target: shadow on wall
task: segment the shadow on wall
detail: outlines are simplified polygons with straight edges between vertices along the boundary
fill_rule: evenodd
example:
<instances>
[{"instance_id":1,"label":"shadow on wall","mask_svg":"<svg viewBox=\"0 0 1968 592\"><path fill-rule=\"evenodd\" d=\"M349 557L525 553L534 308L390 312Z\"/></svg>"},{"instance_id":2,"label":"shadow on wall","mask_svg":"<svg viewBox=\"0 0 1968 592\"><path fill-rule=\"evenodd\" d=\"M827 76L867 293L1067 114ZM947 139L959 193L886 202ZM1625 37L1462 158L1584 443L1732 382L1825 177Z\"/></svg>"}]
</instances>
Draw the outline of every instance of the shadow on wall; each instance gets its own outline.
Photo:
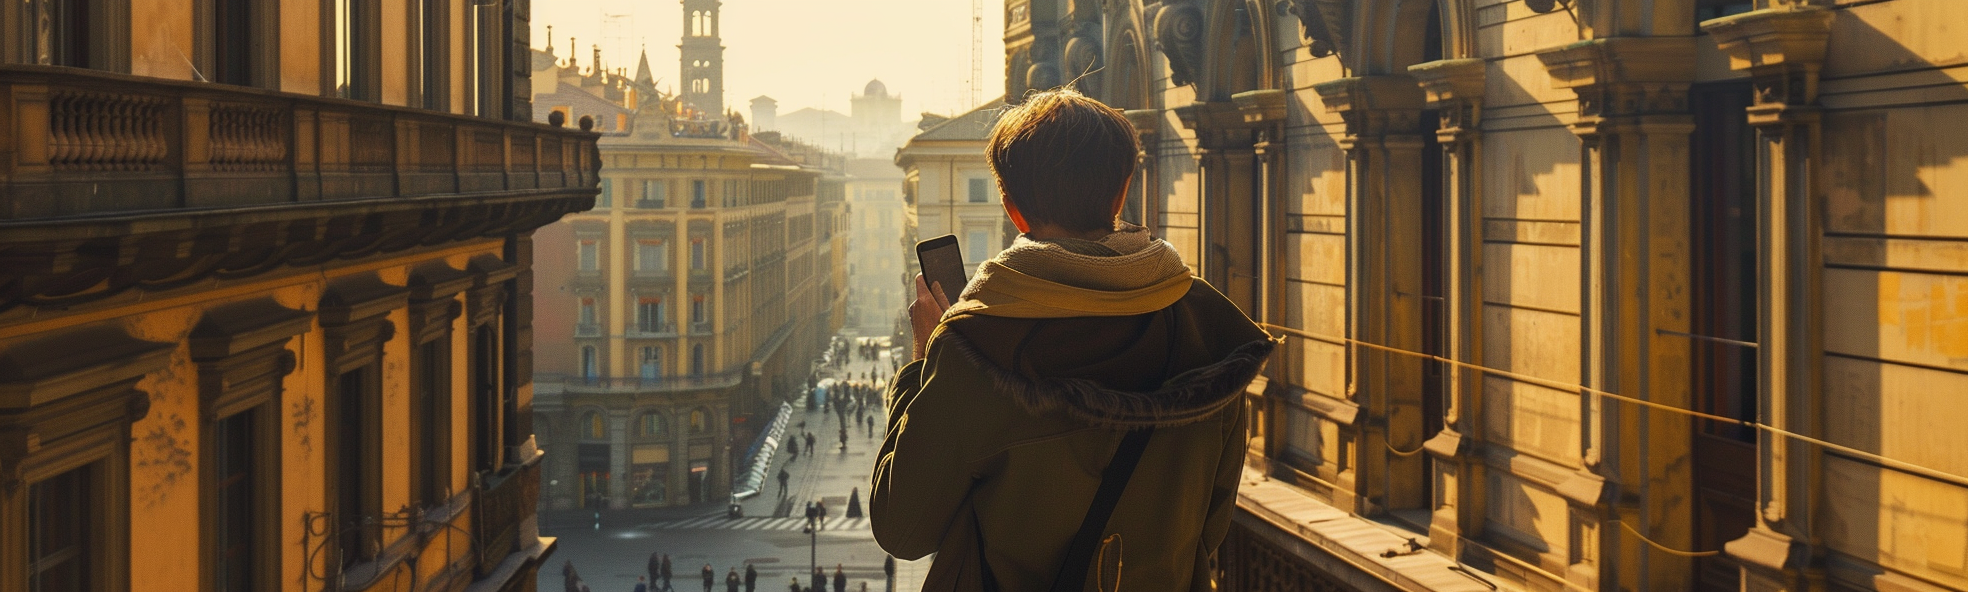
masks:
<instances>
[{"instance_id":1,"label":"shadow on wall","mask_svg":"<svg viewBox=\"0 0 1968 592\"><path fill-rule=\"evenodd\" d=\"M1953 131L1968 128L1968 88L1898 40L1920 41L1921 19L1895 14L1916 8L1881 5L1843 10L1833 24L1824 96L1823 162L1816 180L1824 219L1824 433L1829 441L1958 475L1968 474L1968 410L1953 396L1968 392L1968 274L1968 243L1967 194L1954 189L1968 184L1968 139ZM1852 558L1910 572L1952 589L1968 586L1968 489L1830 451L1825 454L1823 533L1826 546ZM1875 75L1899 88L1883 98L1908 106L1874 105L1883 97L1845 89L1879 84L1871 80L1847 87L1834 78L1859 74ZM1866 565L1848 565L1853 571L1833 569L1834 576L1877 571Z\"/></svg>"}]
</instances>

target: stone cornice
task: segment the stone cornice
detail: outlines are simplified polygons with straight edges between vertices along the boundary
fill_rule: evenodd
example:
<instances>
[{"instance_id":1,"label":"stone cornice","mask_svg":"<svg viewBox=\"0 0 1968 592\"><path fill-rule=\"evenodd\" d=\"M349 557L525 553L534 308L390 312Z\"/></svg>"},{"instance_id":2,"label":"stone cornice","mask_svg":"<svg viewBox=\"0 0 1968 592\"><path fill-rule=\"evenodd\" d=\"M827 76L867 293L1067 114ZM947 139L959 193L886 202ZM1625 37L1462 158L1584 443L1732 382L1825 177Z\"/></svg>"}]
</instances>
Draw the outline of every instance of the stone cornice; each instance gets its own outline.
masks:
<instances>
[{"instance_id":1,"label":"stone cornice","mask_svg":"<svg viewBox=\"0 0 1968 592\"><path fill-rule=\"evenodd\" d=\"M1815 69L1824 63L1833 11L1818 6L1796 6L1758 10L1705 21L1700 25L1717 43L1718 48L1729 56L1732 69L1741 71L1775 67L1806 67Z\"/></svg>"},{"instance_id":2,"label":"stone cornice","mask_svg":"<svg viewBox=\"0 0 1968 592\"><path fill-rule=\"evenodd\" d=\"M1313 89L1319 94L1328 111L1340 114L1346 123L1346 135L1341 141L1342 147L1349 149L1358 138L1420 133L1419 116L1425 105L1424 93L1413 78L1406 76L1372 76L1343 78L1313 85Z\"/></svg>"},{"instance_id":3,"label":"stone cornice","mask_svg":"<svg viewBox=\"0 0 1968 592\"><path fill-rule=\"evenodd\" d=\"M1242 115L1244 123L1250 125L1270 125L1283 123L1286 117L1286 92L1280 89L1262 89L1237 93L1232 96L1232 100Z\"/></svg>"},{"instance_id":4,"label":"stone cornice","mask_svg":"<svg viewBox=\"0 0 1968 592\"><path fill-rule=\"evenodd\" d=\"M595 192L589 188L465 195L354 200L188 212L165 212L41 221L0 222L0 318L24 306L73 306L130 293L166 291L204 280L250 277L285 267L314 265L466 240L501 237L538 228L571 212L592 208Z\"/></svg>"},{"instance_id":5,"label":"stone cornice","mask_svg":"<svg viewBox=\"0 0 1968 592\"><path fill-rule=\"evenodd\" d=\"M1571 123L1574 133L1586 138L1605 133L1609 124L1686 125L1688 114L1687 90L1694 77L1695 47L1693 37L1616 37L1582 41L1536 54L1551 76L1554 87L1573 90L1578 98L1577 118Z\"/></svg>"},{"instance_id":6,"label":"stone cornice","mask_svg":"<svg viewBox=\"0 0 1968 592\"><path fill-rule=\"evenodd\" d=\"M1819 73L1825 59L1833 11L1817 6L1796 6L1759 10L1706 21L1700 25L1717 42L1718 48L1729 56L1732 69L1749 72L1754 77L1757 108L1753 108L1752 123L1788 120L1783 110L1815 104L1817 100Z\"/></svg>"},{"instance_id":7,"label":"stone cornice","mask_svg":"<svg viewBox=\"0 0 1968 592\"><path fill-rule=\"evenodd\" d=\"M1452 102L1480 103L1484 95L1486 80L1486 61L1479 58L1464 58L1421 63L1408 68L1409 75L1414 77L1424 92L1428 104L1432 107L1441 108Z\"/></svg>"},{"instance_id":8,"label":"stone cornice","mask_svg":"<svg viewBox=\"0 0 1968 592\"><path fill-rule=\"evenodd\" d=\"M1616 37L1581 41L1538 53L1538 57L1552 77L1554 87L1577 90L1582 87L1623 84L1689 83L1694 77L1695 49L1693 37Z\"/></svg>"}]
</instances>

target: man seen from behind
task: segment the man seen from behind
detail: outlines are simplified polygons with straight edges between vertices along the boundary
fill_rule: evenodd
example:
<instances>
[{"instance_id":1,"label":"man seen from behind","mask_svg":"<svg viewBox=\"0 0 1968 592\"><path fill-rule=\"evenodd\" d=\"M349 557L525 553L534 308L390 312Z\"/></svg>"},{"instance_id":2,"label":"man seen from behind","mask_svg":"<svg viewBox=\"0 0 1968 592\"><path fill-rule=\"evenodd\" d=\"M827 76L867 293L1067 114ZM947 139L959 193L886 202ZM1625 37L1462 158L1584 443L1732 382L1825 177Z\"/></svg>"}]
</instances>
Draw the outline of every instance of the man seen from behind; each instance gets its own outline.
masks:
<instances>
[{"instance_id":1,"label":"man seen from behind","mask_svg":"<svg viewBox=\"0 0 1968 592\"><path fill-rule=\"evenodd\" d=\"M1118 218L1138 153L1133 126L1118 112L1070 89L1037 93L1004 112L985 149L1010 219L1023 233L1004 251L981 264L954 304L918 276L912 312L915 358L890 381L886 435L875 469L869 507L875 538L894 557L913 560L936 552L924 590L1212 590L1209 566L1229 527L1245 446L1241 392L1261 369L1275 342L1231 302L1191 272L1172 245Z\"/></svg>"}]
</instances>

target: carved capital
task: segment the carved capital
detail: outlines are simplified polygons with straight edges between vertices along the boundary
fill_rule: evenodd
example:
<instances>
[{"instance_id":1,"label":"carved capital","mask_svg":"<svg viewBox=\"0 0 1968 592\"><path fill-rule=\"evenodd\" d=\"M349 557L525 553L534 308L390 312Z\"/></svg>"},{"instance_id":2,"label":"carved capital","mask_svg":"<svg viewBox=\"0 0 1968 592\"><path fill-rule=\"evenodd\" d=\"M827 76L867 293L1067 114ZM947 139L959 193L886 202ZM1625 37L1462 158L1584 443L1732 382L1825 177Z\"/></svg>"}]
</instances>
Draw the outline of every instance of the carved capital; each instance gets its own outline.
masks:
<instances>
[{"instance_id":1,"label":"carved capital","mask_svg":"<svg viewBox=\"0 0 1968 592\"><path fill-rule=\"evenodd\" d=\"M1201 71L1204 50L1203 35L1204 22L1203 11L1194 0L1166 0L1155 13L1153 20L1157 47L1167 57L1170 69L1171 85L1180 86L1194 84Z\"/></svg>"},{"instance_id":2,"label":"carved capital","mask_svg":"<svg viewBox=\"0 0 1968 592\"><path fill-rule=\"evenodd\" d=\"M1820 6L1793 6L1759 10L1706 21L1700 25L1717 43L1718 48L1729 56L1732 69L1750 72L1754 79L1757 106L1797 107L1811 105L1817 98L1819 73L1825 60L1832 12Z\"/></svg>"},{"instance_id":3,"label":"carved capital","mask_svg":"<svg viewBox=\"0 0 1968 592\"><path fill-rule=\"evenodd\" d=\"M1133 125L1137 134L1144 142L1158 134L1163 120L1162 112L1157 109L1129 109L1122 113Z\"/></svg>"},{"instance_id":4,"label":"carved capital","mask_svg":"<svg viewBox=\"0 0 1968 592\"><path fill-rule=\"evenodd\" d=\"M1374 76L1344 78L1317 84L1313 86L1330 112L1339 113L1344 119L1347 126L1345 142L1352 142L1360 138L1419 133L1419 117L1425 103L1423 92L1414 79L1406 76Z\"/></svg>"},{"instance_id":5,"label":"carved capital","mask_svg":"<svg viewBox=\"0 0 1968 592\"><path fill-rule=\"evenodd\" d=\"M1452 142L1464 138L1479 129L1486 81L1486 62L1480 58L1442 60L1409 66L1408 72L1420 83L1429 107L1438 110L1441 119L1437 134L1443 142Z\"/></svg>"},{"instance_id":6,"label":"carved capital","mask_svg":"<svg viewBox=\"0 0 1968 592\"><path fill-rule=\"evenodd\" d=\"M1694 76L1694 42L1692 37L1617 37L1582 41L1539 53L1539 57L1553 78L1554 86L1574 90L1578 100L1578 115L1573 124L1575 133L1585 136L1601 134L1609 120L1638 118L1659 115L1685 115L1687 111L1687 89Z\"/></svg>"}]
</instances>

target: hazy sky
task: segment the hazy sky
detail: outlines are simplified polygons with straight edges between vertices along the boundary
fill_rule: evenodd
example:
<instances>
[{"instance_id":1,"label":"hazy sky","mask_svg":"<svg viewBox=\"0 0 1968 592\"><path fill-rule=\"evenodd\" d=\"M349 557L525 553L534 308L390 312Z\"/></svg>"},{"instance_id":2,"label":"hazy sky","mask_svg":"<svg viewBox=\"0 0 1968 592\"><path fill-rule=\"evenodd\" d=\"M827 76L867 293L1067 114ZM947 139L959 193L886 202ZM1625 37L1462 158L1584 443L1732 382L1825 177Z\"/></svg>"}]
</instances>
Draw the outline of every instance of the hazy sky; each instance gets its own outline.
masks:
<instances>
[{"instance_id":1,"label":"hazy sky","mask_svg":"<svg viewBox=\"0 0 1968 592\"><path fill-rule=\"evenodd\" d=\"M725 99L727 106L748 114L750 99L763 94L777 99L782 115L804 107L822 107L848 113L850 94L860 93L870 78L882 79L891 94L902 95L904 119L913 119L918 112L956 113L972 107L965 90L970 73L971 0L726 0L722 3L720 32L725 50ZM594 44L601 43L605 65L634 70L638 49L646 45L653 73L664 89L677 89L678 45L683 29L683 11L678 0L537 0L532 4L533 46L544 48L551 25L556 56L568 58L569 36L576 38L583 67L590 65ZM1004 92L1003 0L983 0L982 100L988 101Z\"/></svg>"}]
</instances>

